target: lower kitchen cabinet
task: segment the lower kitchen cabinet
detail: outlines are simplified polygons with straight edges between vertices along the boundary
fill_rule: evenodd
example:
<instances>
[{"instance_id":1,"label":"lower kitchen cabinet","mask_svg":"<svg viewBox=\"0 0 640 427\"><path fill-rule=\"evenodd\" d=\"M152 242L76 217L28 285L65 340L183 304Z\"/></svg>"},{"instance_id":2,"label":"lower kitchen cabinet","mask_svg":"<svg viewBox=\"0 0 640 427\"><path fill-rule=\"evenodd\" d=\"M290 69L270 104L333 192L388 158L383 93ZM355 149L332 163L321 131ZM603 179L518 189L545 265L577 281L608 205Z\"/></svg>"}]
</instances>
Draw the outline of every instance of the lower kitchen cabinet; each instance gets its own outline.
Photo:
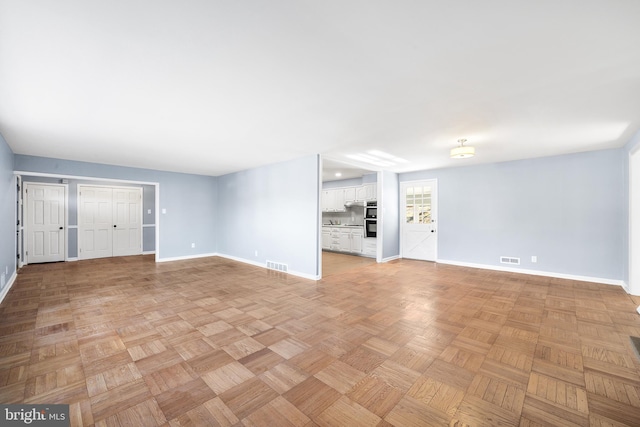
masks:
<instances>
[{"instance_id":1,"label":"lower kitchen cabinet","mask_svg":"<svg viewBox=\"0 0 640 427\"><path fill-rule=\"evenodd\" d=\"M341 252L361 254L363 249L364 232L362 228L336 227L322 227L322 249L324 249Z\"/></svg>"},{"instance_id":2,"label":"lower kitchen cabinet","mask_svg":"<svg viewBox=\"0 0 640 427\"><path fill-rule=\"evenodd\" d=\"M340 231L339 247L339 251L353 253L362 253L363 229L344 229Z\"/></svg>"}]
</instances>

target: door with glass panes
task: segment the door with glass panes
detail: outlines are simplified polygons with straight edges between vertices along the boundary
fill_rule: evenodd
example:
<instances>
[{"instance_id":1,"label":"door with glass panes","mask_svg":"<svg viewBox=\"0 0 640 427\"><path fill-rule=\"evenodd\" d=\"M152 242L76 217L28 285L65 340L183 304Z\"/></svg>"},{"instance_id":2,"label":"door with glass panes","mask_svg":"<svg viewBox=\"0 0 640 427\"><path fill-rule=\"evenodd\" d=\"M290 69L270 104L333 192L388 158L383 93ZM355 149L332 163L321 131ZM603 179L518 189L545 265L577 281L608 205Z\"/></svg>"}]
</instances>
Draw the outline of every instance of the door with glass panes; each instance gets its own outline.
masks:
<instances>
[{"instance_id":1,"label":"door with glass panes","mask_svg":"<svg viewBox=\"0 0 640 427\"><path fill-rule=\"evenodd\" d=\"M437 257L437 180L426 180L424 181L408 182L402 183L400 188L401 196L401 257L406 258L430 261L435 261Z\"/></svg>"}]
</instances>

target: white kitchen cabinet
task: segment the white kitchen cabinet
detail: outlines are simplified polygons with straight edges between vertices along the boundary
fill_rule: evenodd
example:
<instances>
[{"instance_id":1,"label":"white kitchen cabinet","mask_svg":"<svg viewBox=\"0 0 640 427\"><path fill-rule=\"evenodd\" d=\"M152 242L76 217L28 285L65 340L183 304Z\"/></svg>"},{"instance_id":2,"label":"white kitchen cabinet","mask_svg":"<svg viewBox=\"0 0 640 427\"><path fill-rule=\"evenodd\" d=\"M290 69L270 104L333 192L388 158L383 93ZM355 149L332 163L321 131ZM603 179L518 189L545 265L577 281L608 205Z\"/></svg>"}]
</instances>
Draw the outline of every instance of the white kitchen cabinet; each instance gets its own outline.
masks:
<instances>
[{"instance_id":1,"label":"white kitchen cabinet","mask_svg":"<svg viewBox=\"0 0 640 427\"><path fill-rule=\"evenodd\" d=\"M339 231L338 246L338 250L342 252L355 253L362 253L363 230L359 228L340 228Z\"/></svg>"},{"instance_id":2,"label":"white kitchen cabinet","mask_svg":"<svg viewBox=\"0 0 640 427\"><path fill-rule=\"evenodd\" d=\"M322 230L322 249L330 249L331 245L331 229L327 227L323 227Z\"/></svg>"},{"instance_id":3,"label":"white kitchen cabinet","mask_svg":"<svg viewBox=\"0 0 640 427\"><path fill-rule=\"evenodd\" d=\"M322 197L321 204L323 212L344 212L346 209L344 205L345 204L344 197L344 188L338 188L336 189L328 189L322 191Z\"/></svg>"},{"instance_id":4,"label":"white kitchen cabinet","mask_svg":"<svg viewBox=\"0 0 640 427\"><path fill-rule=\"evenodd\" d=\"M335 189L334 204L334 211L337 212L342 212L346 211L345 204L345 200L344 189L340 188L339 189Z\"/></svg>"},{"instance_id":5,"label":"white kitchen cabinet","mask_svg":"<svg viewBox=\"0 0 640 427\"><path fill-rule=\"evenodd\" d=\"M330 233L330 242L329 249L337 251L340 250L340 233L341 229L339 228L331 228Z\"/></svg>"},{"instance_id":6,"label":"white kitchen cabinet","mask_svg":"<svg viewBox=\"0 0 640 427\"><path fill-rule=\"evenodd\" d=\"M344 188L343 192L344 198L344 203L351 202L353 202L357 200L356 190L361 187L346 187L348 188Z\"/></svg>"},{"instance_id":7,"label":"white kitchen cabinet","mask_svg":"<svg viewBox=\"0 0 640 427\"><path fill-rule=\"evenodd\" d=\"M363 249L363 239L364 237L363 230L359 229L355 229L357 230L352 230L351 235L351 252L358 253L362 253Z\"/></svg>"},{"instance_id":8,"label":"white kitchen cabinet","mask_svg":"<svg viewBox=\"0 0 640 427\"><path fill-rule=\"evenodd\" d=\"M355 187L355 193L356 193L355 197L357 201L367 201L367 190L366 186Z\"/></svg>"},{"instance_id":9,"label":"white kitchen cabinet","mask_svg":"<svg viewBox=\"0 0 640 427\"><path fill-rule=\"evenodd\" d=\"M365 194L366 200L367 201L372 201L377 200L377 184L366 184L362 186Z\"/></svg>"},{"instance_id":10,"label":"white kitchen cabinet","mask_svg":"<svg viewBox=\"0 0 640 427\"><path fill-rule=\"evenodd\" d=\"M363 255L371 257L376 257L377 253L377 239L375 238L364 238L363 241L363 246L362 251Z\"/></svg>"},{"instance_id":11,"label":"white kitchen cabinet","mask_svg":"<svg viewBox=\"0 0 640 427\"><path fill-rule=\"evenodd\" d=\"M339 250L343 252L351 252L351 230L347 228L340 230L339 239Z\"/></svg>"},{"instance_id":12,"label":"white kitchen cabinet","mask_svg":"<svg viewBox=\"0 0 640 427\"><path fill-rule=\"evenodd\" d=\"M322 197L321 201L322 211L325 212L329 212L334 202L333 200L334 194L331 190L323 190L322 193Z\"/></svg>"}]
</instances>

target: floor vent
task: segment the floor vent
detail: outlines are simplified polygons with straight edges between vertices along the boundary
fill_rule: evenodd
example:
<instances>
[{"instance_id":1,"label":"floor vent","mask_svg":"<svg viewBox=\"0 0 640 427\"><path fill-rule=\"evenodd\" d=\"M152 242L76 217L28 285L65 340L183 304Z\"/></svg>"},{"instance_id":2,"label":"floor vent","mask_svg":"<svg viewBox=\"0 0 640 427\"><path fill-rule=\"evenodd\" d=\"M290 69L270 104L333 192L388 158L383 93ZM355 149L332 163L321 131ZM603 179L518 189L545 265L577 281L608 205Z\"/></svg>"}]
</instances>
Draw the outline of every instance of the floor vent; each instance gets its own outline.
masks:
<instances>
[{"instance_id":1,"label":"floor vent","mask_svg":"<svg viewBox=\"0 0 640 427\"><path fill-rule=\"evenodd\" d=\"M637 357L640 359L640 337L630 336L630 340L633 348Z\"/></svg>"},{"instance_id":2,"label":"floor vent","mask_svg":"<svg viewBox=\"0 0 640 427\"><path fill-rule=\"evenodd\" d=\"M520 264L520 259L518 258L510 257L506 257L502 256L501 258L500 256L500 262L505 264L518 265Z\"/></svg>"},{"instance_id":3,"label":"floor vent","mask_svg":"<svg viewBox=\"0 0 640 427\"><path fill-rule=\"evenodd\" d=\"M270 261L267 260L266 263L267 268L273 270L286 273L288 271L288 267L287 264Z\"/></svg>"}]
</instances>

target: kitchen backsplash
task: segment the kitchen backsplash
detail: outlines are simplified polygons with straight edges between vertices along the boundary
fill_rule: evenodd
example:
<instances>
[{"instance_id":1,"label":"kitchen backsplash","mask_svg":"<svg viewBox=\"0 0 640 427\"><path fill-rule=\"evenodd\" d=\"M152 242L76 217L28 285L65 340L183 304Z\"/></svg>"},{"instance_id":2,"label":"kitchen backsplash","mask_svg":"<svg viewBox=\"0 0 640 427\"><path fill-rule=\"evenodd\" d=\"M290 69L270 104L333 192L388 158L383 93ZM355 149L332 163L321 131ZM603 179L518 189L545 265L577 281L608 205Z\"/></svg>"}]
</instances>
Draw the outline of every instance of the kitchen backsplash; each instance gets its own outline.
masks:
<instances>
[{"instance_id":1,"label":"kitchen backsplash","mask_svg":"<svg viewBox=\"0 0 640 427\"><path fill-rule=\"evenodd\" d=\"M322 224L328 224L331 220L336 224L338 220L342 224L351 224L364 225L364 207L358 207L354 208L349 208L344 212L322 212Z\"/></svg>"}]
</instances>

